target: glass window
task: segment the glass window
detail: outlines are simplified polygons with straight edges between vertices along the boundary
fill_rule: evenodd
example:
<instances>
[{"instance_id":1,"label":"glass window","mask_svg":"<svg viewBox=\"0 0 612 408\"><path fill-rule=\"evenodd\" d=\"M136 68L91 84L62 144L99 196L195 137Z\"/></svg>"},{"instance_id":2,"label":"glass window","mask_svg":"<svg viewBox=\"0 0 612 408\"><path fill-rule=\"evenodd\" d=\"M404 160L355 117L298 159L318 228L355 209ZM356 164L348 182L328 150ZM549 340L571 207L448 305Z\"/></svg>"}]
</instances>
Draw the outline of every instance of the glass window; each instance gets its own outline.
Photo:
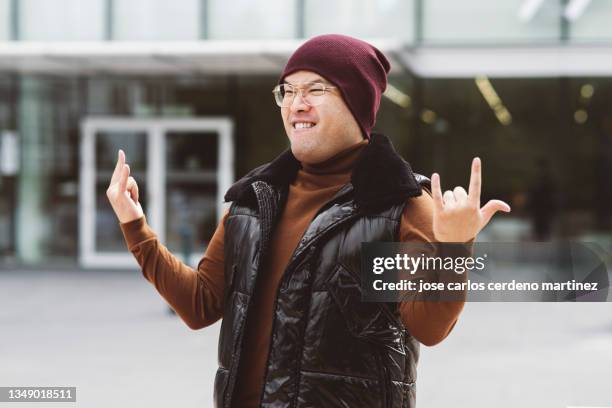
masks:
<instances>
[{"instance_id":1,"label":"glass window","mask_svg":"<svg viewBox=\"0 0 612 408\"><path fill-rule=\"evenodd\" d=\"M491 78L490 82L503 104L511 114L511 121L504 125L497 119L493 109L488 105L473 79L423 79L421 85L422 98L415 101L417 125L415 149L406 152L415 171L428 175L435 171L440 173L443 185L449 186L464 185L469 175L469 166L474 155L483 159L483 180L487 180L481 199L482 204L493 198L503 199L512 206L512 214L492 221L506 226L509 240L519 240L526 237L543 240L540 234L544 232L552 237L586 237L598 241L597 234L606 234L609 243L612 220L612 208L608 204L612 196L612 184L604 179L612 172L612 120L609 109L612 81L608 78L567 79L563 78ZM549 180L546 185L547 205L542 205L541 185L544 176Z\"/></svg>"},{"instance_id":2,"label":"glass window","mask_svg":"<svg viewBox=\"0 0 612 408\"><path fill-rule=\"evenodd\" d=\"M11 17L11 2L8 0L0 0L0 41L5 41L11 39L11 23L10 25Z\"/></svg>"},{"instance_id":3,"label":"glass window","mask_svg":"<svg viewBox=\"0 0 612 408\"><path fill-rule=\"evenodd\" d=\"M46 41L92 41L104 39L105 25L105 0L89 0L85 2L81 0L20 0L19 12L20 28L20 40Z\"/></svg>"},{"instance_id":4,"label":"glass window","mask_svg":"<svg viewBox=\"0 0 612 408\"><path fill-rule=\"evenodd\" d=\"M200 34L201 0L185 0L177 1L155 0L116 0L114 4L113 17L113 39L119 40L142 41L164 40L175 41L186 41L200 39Z\"/></svg>"},{"instance_id":5,"label":"glass window","mask_svg":"<svg viewBox=\"0 0 612 408\"><path fill-rule=\"evenodd\" d=\"M182 255L184 260L189 261L192 253L201 254L202 249L207 245L216 228L218 215L216 210L218 189L217 184L219 175L217 171L219 144L218 136L215 132L169 131L166 135L167 162L166 167L166 226L165 245L174 253Z\"/></svg>"},{"instance_id":6,"label":"glass window","mask_svg":"<svg viewBox=\"0 0 612 408\"><path fill-rule=\"evenodd\" d=\"M19 80L19 100L17 108L18 132L20 140L20 157L19 174L15 181L14 191L15 198L16 245L19 257L25 263L36 263L44 261L46 257L73 258L78 250L77 240L78 189L79 154L78 150L79 132L78 121L80 106L78 98L80 94L78 79L46 79L22 76Z\"/></svg>"},{"instance_id":7,"label":"glass window","mask_svg":"<svg viewBox=\"0 0 612 408\"><path fill-rule=\"evenodd\" d=\"M222 0L209 0L208 20L209 28L208 33L210 38L219 39L287 39L296 37L296 0L285 0L281 1L271 0L234 0L230 2Z\"/></svg>"},{"instance_id":8,"label":"glass window","mask_svg":"<svg viewBox=\"0 0 612 408\"><path fill-rule=\"evenodd\" d=\"M493 44L500 42L510 43L519 42L531 42L535 43L557 41L560 37L560 25L561 6L559 1L544 1L528 21L522 20L518 15L523 2L516 0L466 0L460 1L428 0L423 2L423 33L424 41L431 43L458 43L467 42Z\"/></svg>"},{"instance_id":9,"label":"glass window","mask_svg":"<svg viewBox=\"0 0 612 408\"><path fill-rule=\"evenodd\" d=\"M612 26L610 23L612 16L612 3L608 0L592 0L587 6L579 17L574 20L571 26L571 39L594 41L599 41L612 39Z\"/></svg>"},{"instance_id":10,"label":"glass window","mask_svg":"<svg viewBox=\"0 0 612 408\"><path fill-rule=\"evenodd\" d=\"M305 10L305 31L306 37L332 32L361 37L377 38L386 37L399 38L411 42L414 37L414 0L383 0L379 1L359 0L342 0L331 2L324 0L307 0Z\"/></svg>"}]
</instances>

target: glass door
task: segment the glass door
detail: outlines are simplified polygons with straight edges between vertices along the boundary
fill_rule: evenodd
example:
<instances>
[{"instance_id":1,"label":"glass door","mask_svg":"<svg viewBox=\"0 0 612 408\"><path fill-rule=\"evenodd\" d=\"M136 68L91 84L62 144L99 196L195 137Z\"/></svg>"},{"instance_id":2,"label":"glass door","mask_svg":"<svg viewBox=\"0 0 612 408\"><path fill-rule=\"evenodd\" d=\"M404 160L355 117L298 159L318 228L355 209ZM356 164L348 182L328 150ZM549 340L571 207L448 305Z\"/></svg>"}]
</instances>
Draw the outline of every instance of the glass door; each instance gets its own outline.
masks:
<instances>
[{"instance_id":1,"label":"glass door","mask_svg":"<svg viewBox=\"0 0 612 408\"><path fill-rule=\"evenodd\" d=\"M163 205L164 242L170 251L192 266L196 266L223 213L223 195L233 181L233 147L229 138L223 138L220 134L231 133L227 120L214 120L210 119L208 128L203 128L198 122L180 121L165 121L161 127L164 156L163 167L164 181L162 194L165 199Z\"/></svg>"},{"instance_id":2,"label":"glass door","mask_svg":"<svg viewBox=\"0 0 612 408\"><path fill-rule=\"evenodd\" d=\"M80 264L85 267L100 268L127 268L138 267L132 255L127 249L118 221L106 196L106 192L117 158L117 153L120 148L126 152L126 159L139 186L140 200L148 222L163 244L186 263L195 266L202 255L215 227L223 213L223 195L233 181L233 156L232 123L228 118L179 119L87 118L82 124L80 191L79 250Z\"/></svg>"}]
</instances>

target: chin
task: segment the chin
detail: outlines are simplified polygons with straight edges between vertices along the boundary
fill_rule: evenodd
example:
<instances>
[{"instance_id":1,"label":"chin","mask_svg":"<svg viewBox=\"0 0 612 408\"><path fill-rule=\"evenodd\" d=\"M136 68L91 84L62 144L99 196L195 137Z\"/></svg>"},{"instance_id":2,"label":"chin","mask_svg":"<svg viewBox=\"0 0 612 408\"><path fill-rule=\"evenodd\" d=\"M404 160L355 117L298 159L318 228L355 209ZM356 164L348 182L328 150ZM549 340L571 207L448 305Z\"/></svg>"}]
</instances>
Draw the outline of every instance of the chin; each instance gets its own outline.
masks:
<instances>
[{"instance_id":1,"label":"chin","mask_svg":"<svg viewBox=\"0 0 612 408\"><path fill-rule=\"evenodd\" d=\"M291 150L296 159L301 162L310 163L317 163L320 152L318 152L317 145L314 143L302 140L300 141L291 141Z\"/></svg>"},{"instance_id":2,"label":"chin","mask_svg":"<svg viewBox=\"0 0 612 408\"><path fill-rule=\"evenodd\" d=\"M291 150L296 159L301 162L309 162L312 158L312 152L308 149L307 149L303 146L297 146L294 144L291 145Z\"/></svg>"}]
</instances>

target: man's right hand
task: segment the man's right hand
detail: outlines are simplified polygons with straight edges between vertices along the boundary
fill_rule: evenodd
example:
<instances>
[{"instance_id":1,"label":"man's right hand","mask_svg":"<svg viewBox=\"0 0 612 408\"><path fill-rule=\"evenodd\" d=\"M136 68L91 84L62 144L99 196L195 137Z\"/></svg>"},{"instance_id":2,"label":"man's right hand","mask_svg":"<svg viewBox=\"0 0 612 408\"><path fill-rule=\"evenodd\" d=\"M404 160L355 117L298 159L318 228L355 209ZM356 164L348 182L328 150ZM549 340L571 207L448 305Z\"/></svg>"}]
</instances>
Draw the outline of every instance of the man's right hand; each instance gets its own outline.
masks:
<instances>
[{"instance_id":1,"label":"man's right hand","mask_svg":"<svg viewBox=\"0 0 612 408\"><path fill-rule=\"evenodd\" d=\"M126 223L142 217L144 213L139 201L139 193L138 186L134 178L130 176L130 168L125 162L125 153L120 149L118 153L118 160L115 168L108 188L106 194L111 204L113 209L121 223Z\"/></svg>"}]
</instances>

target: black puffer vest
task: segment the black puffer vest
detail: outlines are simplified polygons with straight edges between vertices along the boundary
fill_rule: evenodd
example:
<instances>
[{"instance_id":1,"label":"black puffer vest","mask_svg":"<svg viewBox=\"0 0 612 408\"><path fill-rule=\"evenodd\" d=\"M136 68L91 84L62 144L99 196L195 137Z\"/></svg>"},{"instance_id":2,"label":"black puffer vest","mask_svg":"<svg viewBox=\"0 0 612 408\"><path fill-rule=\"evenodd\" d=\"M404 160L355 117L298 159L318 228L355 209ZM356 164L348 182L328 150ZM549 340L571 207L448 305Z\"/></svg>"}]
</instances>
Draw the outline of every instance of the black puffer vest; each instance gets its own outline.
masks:
<instances>
[{"instance_id":1,"label":"black puffer vest","mask_svg":"<svg viewBox=\"0 0 612 408\"><path fill-rule=\"evenodd\" d=\"M397 241L401 214L407 199L422 194L421 184L426 185L429 180L412 172L410 165L397 154L387 137L375 133L355 164L350 181L319 210L299 242L285 271L276 294L272 334L261 401L261 407L368 407L413 407L415 403L415 387L418 343L404 328L393 304L361 302L360 277L361 242L366 241ZM240 366L242 349L249 346L243 340L246 319L258 319L248 312L256 279L266 279L260 268L263 257L275 255L267 251L275 223L285 203L288 187L299 169L299 163L288 149L273 161L252 171L229 189L224 199L233 202L225 226L225 292L224 311L219 343L219 367L214 384L215 407L232 407L237 371L245 368Z\"/></svg>"}]
</instances>

